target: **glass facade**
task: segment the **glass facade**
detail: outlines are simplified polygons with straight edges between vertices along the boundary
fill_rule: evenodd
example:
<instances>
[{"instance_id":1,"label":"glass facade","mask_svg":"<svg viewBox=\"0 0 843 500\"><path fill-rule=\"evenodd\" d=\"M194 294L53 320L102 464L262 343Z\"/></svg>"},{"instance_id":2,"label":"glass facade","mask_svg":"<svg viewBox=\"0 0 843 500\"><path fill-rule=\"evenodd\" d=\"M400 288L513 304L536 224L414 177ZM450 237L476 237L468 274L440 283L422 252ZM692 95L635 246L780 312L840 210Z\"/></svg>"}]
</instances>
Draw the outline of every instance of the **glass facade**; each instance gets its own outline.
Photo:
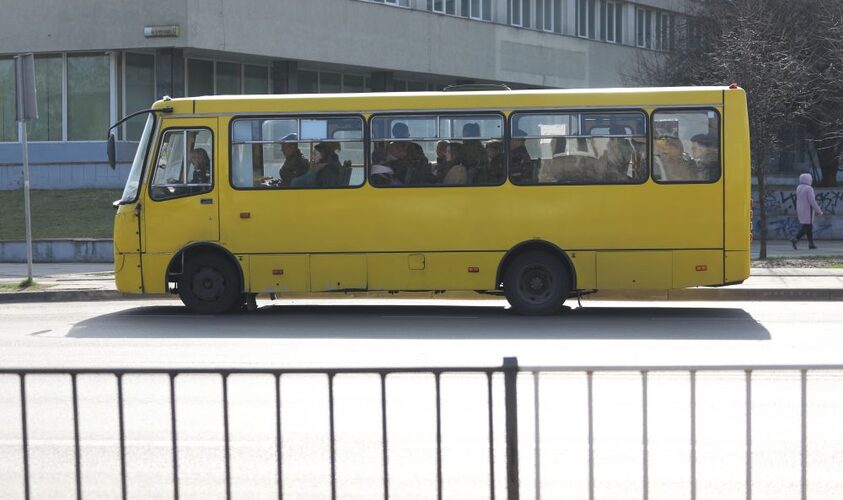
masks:
<instances>
[{"instance_id":1,"label":"glass facade","mask_svg":"<svg viewBox=\"0 0 843 500\"><path fill-rule=\"evenodd\" d=\"M155 89L154 56L150 54L127 53L125 57L125 105L123 115L149 108L155 100ZM147 117L140 115L129 120L126 125L126 140L139 141Z\"/></svg>"},{"instance_id":2,"label":"glass facade","mask_svg":"<svg viewBox=\"0 0 843 500\"><path fill-rule=\"evenodd\" d=\"M15 79L14 60L10 58L0 59L0 142L12 142L17 141L17 130L15 100Z\"/></svg>"},{"instance_id":3,"label":"glass facade","mask_svg":"<svg viewBox=\"0 0 843 500\"><path fill-rule=\"evenodd\" d=\"M72 54L67 57L67 102L68 124L67 138L72 141L87 140L103 140L110 122L110 57L104 54Z\"/></svg>"},{"instance_id":4,"label":"glass facade","mask_svg":"<svg viewBox=\"0 0 843 500\"><path fill-rule=\"evenodd\" d=\"M62 58L59 54L49 56L37 56L35 62L35 70L37 94L38 119L30 123L27 134L28 141L61 141L63 137L62 132Z\"/></svg>"},{"instance_id":5,"label":"glass facade","mask_svg":"<svg viewBox=\"0 0 843 500\"><path fill-rule=\"evenodd\" d=\"M241 90L240 65L236 63L220 62L216 62L216 85L215 94L222 95L241 94Z\"/></svg>"},{"instance_id":6,"label":"glass facade","mask_svg":"<svg viewBox=\"0 0 843 500\"><path fill-rule=\"evenodd\" d=\"M214 65L213 61L189 59L187 66L187 97L207 95L214 95Z\"/></svg>"},{"instance_id":7,"label":"glass facade","mask_svg":"<svg viewBox=\"0 0 843 500\"><path fill-rule=\"evenodd\" d=\"M244 70L244 93L249 94L265 94L269 91L268 84L268 68L265 66L245 65Z\"/></svg>"}]
</instances>

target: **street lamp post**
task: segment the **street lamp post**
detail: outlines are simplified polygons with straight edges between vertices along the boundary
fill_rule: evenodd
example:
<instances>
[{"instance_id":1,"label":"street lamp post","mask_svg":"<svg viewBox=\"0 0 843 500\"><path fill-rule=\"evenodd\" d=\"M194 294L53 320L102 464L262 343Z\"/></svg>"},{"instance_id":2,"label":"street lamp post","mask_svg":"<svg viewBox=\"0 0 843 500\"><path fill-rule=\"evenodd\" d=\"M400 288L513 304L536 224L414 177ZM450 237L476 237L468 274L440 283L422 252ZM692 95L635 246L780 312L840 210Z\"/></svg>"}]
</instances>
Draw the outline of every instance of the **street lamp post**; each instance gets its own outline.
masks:
<instances>
[{"instance_id":1,"label":"street lamp post","mask_svg":"<svg viewBox=\"0 0 843 500\"><path fill-rule=\"evenodd\" d=\"M20 139L22 147L24 195L25 219L25 228L27 255L27 283L32 283L32 246L31 223L30 196L29 165L27 134L27 123L38 118L33 54L23 54L15 57L16 92L16 118L18 122Z\"/></svg>"}]
</instances>

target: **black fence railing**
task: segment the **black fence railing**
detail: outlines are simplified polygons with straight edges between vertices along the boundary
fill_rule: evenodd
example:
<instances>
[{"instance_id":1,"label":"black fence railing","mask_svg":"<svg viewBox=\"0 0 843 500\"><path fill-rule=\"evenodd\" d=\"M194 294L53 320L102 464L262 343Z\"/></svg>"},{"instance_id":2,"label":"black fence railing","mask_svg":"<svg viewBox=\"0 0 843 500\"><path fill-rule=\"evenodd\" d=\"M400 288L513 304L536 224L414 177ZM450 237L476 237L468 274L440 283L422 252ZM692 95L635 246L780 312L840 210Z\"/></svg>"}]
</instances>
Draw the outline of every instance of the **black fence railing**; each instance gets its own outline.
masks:
<instances>
[{"instance_id":1,"label":"black fence railing","mask_svg":"<svg viewBox=\"0 0 843 500\"><path fill-rule=\"evenodd\" d=\"M290 375L324 375L327 380L329 434L330 492L332 500L337 498L336 440L335 427L336 423L334 381L338 375L375 375L379 378L382 475L383 479L382 490L384 499L390 498L390 483L387 406L387 379L390 375L407 374L433 375L435 389L436 455L436 486L437 498L443 498L442 415L441 379L444 374L485 374L488 423L488 455L489 497L495 500L495 439L493 385L493 376L501 373L505 389L505 429L507 483L505 488L507 500L518 500L517 401L516 379L518 370L516 358L506 358L502 367L379 368L315 369L204 369L199 368L173 369L140 368L136 369L0 369L0 376L17 376L19 380L19 392L21 416L21 442L23 469L24 495L25 500L31 499L30 476L30 442L29 429L27 380L43 375L66 376L70 378L73 422L73 443L75 475L75 494L77 499L83 499L83 485L78 383L79 376L97 375L115 376L119 443L119 469L121 498L128 499L127 478L127 448L124 391L124 379L128 376L158 375L168 377L170 444L172 460L172 494L174 499L180 499L179 446L177 415L176 378L187 375L210 375L219 377L222 391L223 439L225 482L225 498L232 498L229 406L229 378L238 375L266 375L274 377L275 443L277 496L284 499L283 471L281 378Z\"/></svg>"},{"instance_id":2,"label":"black fence railing","mask_svg":"<svg viewBox=\"0 0 843 500\"><path fill-rule=\"evenodd\" d=\"M771 366L604 366L605 367L519 367L516 358L505 358L501 367L348 368L348 369L0 369L0 377L17 377L19 383L23 496L30 499L31 430L27 427L34 417L28 402L30 395L27 382L46 375L69 378L72 413L75 498L83 499L83 438L80 438L79 377L94 376L115 377L120 493L125 500L128 496L125 381L127 377L166 376L169 434L167 438L172 460L172 497L180 498L179 445L176 380L187 375L217 376L221 387L224 498L232 498L232 457L230 380L241 375L264 375L274 382L274 435L271 438L276 462L268 482L274 481L277 497L282 500L285 492L282 380L295 375L318 375L324 378L327 388L328 460L329 461L330 490L332 500L339 497L337 484L337 423L343 421L336 414L336 379L347 375L368 375L378 384L380 449L376 466L383 480L377 491L367 498L391 498L393 471L391 471L390 430L399 423L390 417L389 378L397 375L420 375L432 380L435 418L435 496L439 499L449 496L443 490L446 464L443 462L443 428L447 422L443 411L443 376L477 376L486 408L480 410L488 463L482 465L489 498L518 499L523 492L532 493L538 499L543 493L542 476L545 467L541 429L558 424L553 419L544 418L539 401L544 401L541 390L548 376L569 375L579 377L584 407L572 407L565 411L582 412L587 422L587 451L578 460L587 462L587 488L589 498L595 498L595 417L596 374L625 373L637 386L640 413L618 416L619 420L635 420L640 438L640 477L643 498L649 498L652 468L651 466L652 411L658 408L652 401L653 381L660 375L680 375L685 384L679 399L686 398L688 442L680 445L687 456L689 484L682 494L698 495L698 420L702 412L719 412L721 408L703 407L697 399L701 375L728 373L740 393L732 403L744 414L732 449L743 458L742 482L748 499L754 495L754 426L764 421L754 408L757 404L753 388L758 375L784 374L797 387L798 400L785 402L799 410L793 435L798 436L798 497L808 498L810 444L808 441L809 407L821 410L841 403L839 388L843 387L843 365L771 365ZM841 383L814 396L820 399L810 406L808 401L810 375L817 374L820 382L828 375ZM532 463L519 456L519 418L533 415L523 421L534 433L531 440L525 443L534 454ZM518 393L519 384L532 384L532 407ZM534 472L535 485L519 475L519 464L526 465ZM834 451L843 446L843 442L822 443ZM834 486L834 482L816 485L820 489ZM522 428L522 438L532 437ZM485 449L473 457L485 456Z\"/></svg>"}]
</instances>

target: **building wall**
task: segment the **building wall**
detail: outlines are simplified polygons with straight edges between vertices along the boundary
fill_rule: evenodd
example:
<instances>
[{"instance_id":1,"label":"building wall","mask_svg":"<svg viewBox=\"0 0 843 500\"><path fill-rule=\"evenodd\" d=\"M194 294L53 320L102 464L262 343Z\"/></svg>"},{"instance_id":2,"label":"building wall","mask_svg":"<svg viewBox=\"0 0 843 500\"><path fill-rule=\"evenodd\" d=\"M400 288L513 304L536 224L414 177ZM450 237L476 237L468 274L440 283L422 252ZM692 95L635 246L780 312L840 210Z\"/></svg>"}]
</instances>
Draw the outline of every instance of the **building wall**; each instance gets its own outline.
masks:
<instances>
[{"instance_id":1,"label":"building wall","mask_svg":"<svg viewBox=\"0 0 843 500\"><path fill-rule=\"evenodd\" d=\"M58 54L59 81L64 77L64 86L53 84L62 94L52 104L63 109L57 142L31 142L32 186L38 188L117 187L123 182L135 143L121 142L122 162L116 173L105 164L105 144L97 132L138 106L139 99L122 104L133 75L121 73L128 51L154 54L154 80L146 83L149 99L185 95L190 81L189 60L200 59L262 65L267 68L269 92L299 91L296 78L305 71L355 75L376 90L433 89L454 82L495 81L530 87L610 87L623 85L623 73L644 50L635 47L636 11L642 7L681 12L687 0L642 0L624 4L620 44L601 41L599 22L593 39L578 37L577 0L560 0L562 23L552 26L558 33L535 30L535 2L530 29L510 25L512 0L491 0L493 8L488 21L426 11L427 0L406 0L407 8L364 0L229 0L213 3L202 0L146 0L138 3L125 0L40 0L5 0L0 25L0 64L0 70L11 68L8 57L18 53ZM97 120L68 123L68 62L83 53L109 55L111 90L92 98L84 111L96 109ZM20 145L0 141L0 190L20 187ZM144 26L178 25L180 32L178 37L145 38ZM5 112L5 129L10 129L8 89L0 88L0 116ZM84 141L74 141L73 123L88 125ZM0 140L14 140L17 134L7 132ZM107 108L108 123L101 107Z\"/></svg>"}]
</instances>

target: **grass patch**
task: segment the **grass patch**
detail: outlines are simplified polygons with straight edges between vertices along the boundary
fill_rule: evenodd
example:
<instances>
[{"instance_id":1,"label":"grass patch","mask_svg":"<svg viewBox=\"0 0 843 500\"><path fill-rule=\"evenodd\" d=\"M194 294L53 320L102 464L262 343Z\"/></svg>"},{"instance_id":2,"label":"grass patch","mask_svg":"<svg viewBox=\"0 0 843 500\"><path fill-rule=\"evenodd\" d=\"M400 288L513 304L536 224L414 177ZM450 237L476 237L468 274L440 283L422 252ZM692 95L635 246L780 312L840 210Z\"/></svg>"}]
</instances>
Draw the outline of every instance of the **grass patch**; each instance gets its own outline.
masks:
<instances>
[{"instance_id":1,"label":"grass patch","mask_svg":"<svg viewBox=\"0 0 843 500\"><path fill-rule=\"evenodd\" d=\"M40 290L48 288L33 280L25 279L20 282L16 284L14 283L0 283L0 292L13 292L29 290Z\"/></svg>"},{"instance_id":2,"label":"grass patch","mask_svg":"<svg viewBox=\"0 0 843 500\"><path fill-rule=\"evenodd\" d=\"M32 231L34 239L63 238L111 238L113 233L114 210L111 203L120 197L121 190L85 189L77 190L31 190ZM24 213L24 197L22 189L14 191L0 191L0 240L25 240Z\"/></svg>"}]
</instances>

